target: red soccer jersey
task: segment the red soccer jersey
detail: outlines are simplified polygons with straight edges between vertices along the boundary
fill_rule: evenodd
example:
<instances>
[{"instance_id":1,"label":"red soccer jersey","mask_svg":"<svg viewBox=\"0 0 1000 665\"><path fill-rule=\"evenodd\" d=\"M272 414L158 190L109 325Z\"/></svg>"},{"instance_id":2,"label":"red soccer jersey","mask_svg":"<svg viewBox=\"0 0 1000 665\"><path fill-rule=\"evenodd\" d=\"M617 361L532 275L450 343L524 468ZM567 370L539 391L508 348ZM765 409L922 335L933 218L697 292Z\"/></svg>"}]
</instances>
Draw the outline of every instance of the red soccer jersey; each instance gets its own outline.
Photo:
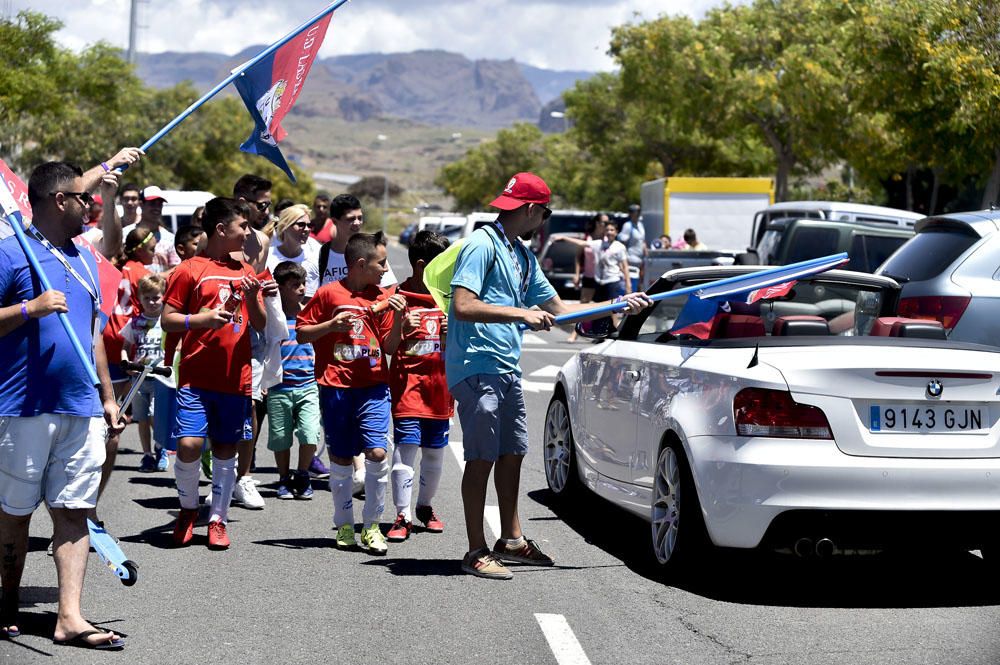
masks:
<instances>
[{"instance_id":1,"label":"red soccer jersey","mask_svg":"<svg viewBox=\"0 0 1000 665\"><path fill-rule=\"evenodd\" d=\"M108 323L102 332L107 356L109 364L117 365L122 356L124 342L121 336L121 331L134 316L142 312L138 291L138 283L141 278L150 273L140 261L128 260L122 268L122 278L118 288L118 298L114 309Z\"/></svg>"},{"instance_id":2,"label":"red soccer jersey","mask_svg":"<svg viewBox=\"0 0 1000 665\"><path fill-rule=\"evenodd\" d=\"M343 388L368 387L379 384L388 384L387 364L381 349L382 343L391 330L393 315L391 308L374 315L369 308L374 302L388 297L388 291L376 286L370 286L362 291L352 292L339 280L320 287L298 317L296 327L324 323L343 311L351 311L357 314L351 332L330 333L312 342L315 352L315 375L318 383L323 386Z\"/></svg>"},{"instance_id":3,"label":"red soccer jersey","mask_svg":"<svg viewBox=\"0 0 1000 665\"><path fill-rule=\"evenodd\" d=\"M182 262L172 273L165 296L165 302L184 314L196 314L213 309L223 308L233 312L233 320L218 330L196 329L185 332L182 338L178 385L231 394L251 395L251 354L247 303L238 290L238 283L245 276L255 276L250 264L228 258L220 261L204 257L195 257Z\"/></svg>"},{"instance_id":4,"label":"red soccer jersey","mask_svg":"<svg viewBox=\"0 0 1000 665\"><path fill-rule=\"evenodd\" d=\"M405 282L397 291L407 299L406 315L414 312L420 314L420 324L417 329L405 332L401 343L393 358L390 370L390 386L392 397L392 413L394 418L412 418L449 419L454 413L454 401L449 391L446 378L442 344L442 324L447 315L439 309L430 295L407 291Z\"/></svg>"}]
</instances>

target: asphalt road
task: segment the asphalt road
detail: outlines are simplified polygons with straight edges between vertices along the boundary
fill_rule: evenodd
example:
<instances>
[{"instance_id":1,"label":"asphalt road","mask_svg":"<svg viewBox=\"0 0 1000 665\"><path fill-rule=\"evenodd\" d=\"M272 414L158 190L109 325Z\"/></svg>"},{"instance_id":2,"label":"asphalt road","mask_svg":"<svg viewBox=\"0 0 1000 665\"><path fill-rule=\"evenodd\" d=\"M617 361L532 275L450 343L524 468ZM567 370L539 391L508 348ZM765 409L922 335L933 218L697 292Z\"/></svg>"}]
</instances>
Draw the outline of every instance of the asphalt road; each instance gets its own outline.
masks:
<instances>
[{"instance_id":1,"label":"asphalt road","mask_svg":"<svg viewBox=\"0 0 1000 665\"><path fill-rule=\"evenodd\" d=\"M22 638L0 644L0 663L318 663L684 663L994 663L1000 660L1000 588L995 571L971 553L947 558L919 552L902 559L863 558L805 563L775 555L724 554L702 571L679 580L664 580L650 559L646 524L585 495L568 505L554 502L546 488L540 450L542 427L554 373L582 344L566 344L564 330L528 335L522 360L532 447L524 465L520 510L527 534L558 560L552 569L517 568L513 581L480 580L460 573L460 558L466 549L459 489L461 467L457 456L448 456L436 509L447 524L445 534L415 533L407 543L391 544L387 557L334 550L329 490L318 480L312 502L275 500L275 472L263 442L259 443L257 472L267 504L263 511L231 510L232 549L214 553L205 548L204 526L197 527L195 545L180 551L170 548L169 533L178 506L171 473L140 474L135 429L126 432L111 485L101 504L102 517L140 567L138 584L126 589L91 555L83 607L90 620L129 636L124 653L95 653L51 644L57 585L52 561L44 552L52 528L44 509L35 514L22 592ZM409 274L401 248L391 248L392 267L401 278ZM928 542L934 542L934 524L926 524ZM463 440L456 421L451 439ZM495 509L487 508L487 519L495 522Z\"/></svg>"}]
</instances>

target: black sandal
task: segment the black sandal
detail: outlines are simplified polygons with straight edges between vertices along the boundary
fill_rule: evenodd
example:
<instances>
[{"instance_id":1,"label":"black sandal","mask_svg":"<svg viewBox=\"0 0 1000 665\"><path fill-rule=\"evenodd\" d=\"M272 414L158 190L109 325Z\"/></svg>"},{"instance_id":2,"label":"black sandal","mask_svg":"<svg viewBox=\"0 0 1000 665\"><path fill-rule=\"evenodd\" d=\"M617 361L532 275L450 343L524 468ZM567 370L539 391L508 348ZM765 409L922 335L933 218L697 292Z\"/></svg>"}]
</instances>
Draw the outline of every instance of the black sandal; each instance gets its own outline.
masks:
<instances>
[{"instance_id":1,"label":"black sandal","mask_svg":"<svg viewBox=\"0 0 1000 665\"><path fill-rule=\"evenodd\" d=\"M92 629L84 631L72 637L65 640L52 640L56 645L98 650L119 650L124 648L126 642L121 637L96 643L89 642L86 638L95 635L108 632L108 631Z\"/></svg>"},{"instance_id":2,"label":"black sandal","mask_svg":"<svg viewBox=\"0 0 1000 665\"><path fill-rule=\"evenodd\" d=\"M15 594L9 597L5 593L1 602L0 600L0 629L8 639L18 638L21 634L18 618L19 614L19 596Z\"/></svg>"}]
</instances>

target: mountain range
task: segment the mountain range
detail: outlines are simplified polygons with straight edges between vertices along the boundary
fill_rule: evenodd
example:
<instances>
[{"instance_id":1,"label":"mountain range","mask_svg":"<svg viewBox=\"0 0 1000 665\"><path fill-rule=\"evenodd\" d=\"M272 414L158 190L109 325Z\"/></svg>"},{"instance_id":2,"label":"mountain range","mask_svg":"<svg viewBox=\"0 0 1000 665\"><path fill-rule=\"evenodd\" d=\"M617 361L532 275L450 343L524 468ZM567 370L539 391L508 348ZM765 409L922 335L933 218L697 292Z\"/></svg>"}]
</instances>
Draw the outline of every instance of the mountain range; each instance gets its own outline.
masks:
<instances>
[{"instance_id":1,"label":"mountain range","mask_svg":"<svg viewBox=\"0 0 1000 665\"><path fill-rule=\"evenodd\" d=\"M560 95L577 81L591 76L592 72L547 70L508 60L472 60L462 55L440 50L422 50L407 53L346 55L319 60L313 65L308 82L291 115L303 117L331 117L353 122L382 118L396 118L433 126L467 127L497 129L519 121L535 122L554 131L549 112L561 104ZM137 73L144 82L154 87L168 87L188 79L200 91L206 91L226 76L228 72L263 49L257 45L232 56L216 53L178 53L138 54Z\"/></svg>"}]
</instances>

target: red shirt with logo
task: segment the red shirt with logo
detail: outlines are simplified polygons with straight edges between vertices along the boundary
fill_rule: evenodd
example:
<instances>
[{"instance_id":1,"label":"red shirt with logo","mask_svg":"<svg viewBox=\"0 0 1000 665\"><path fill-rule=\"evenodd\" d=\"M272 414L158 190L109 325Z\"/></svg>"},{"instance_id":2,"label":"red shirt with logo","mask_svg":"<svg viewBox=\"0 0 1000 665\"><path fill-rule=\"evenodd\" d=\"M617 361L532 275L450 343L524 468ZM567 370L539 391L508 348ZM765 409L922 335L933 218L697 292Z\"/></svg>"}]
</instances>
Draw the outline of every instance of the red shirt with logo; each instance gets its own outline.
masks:
<instances>
[{"instance_id":1,"label":"red shirt with logo","mask_svg":"<svg viewBox=\"0 0 1000 665\"><path fill-rule=\"evenodd\" d=\"M238 284L246 276L256 276L250 264L227 257L221 261L205 257L195 257L182 262L171 274L164 301L181 313L191 315L215 309L224 309L233 313L233 320L217 330L203 328L186 331L182 338L178 385L230 394L251 395L251 353L247 304Z\"/></svg>"},{"instance_id":2,"label":"red shirt with logo","mask_svg":"<svg viewBox=\"0 0 1000 665\"><path fill-rule=\"evenodd\" d=\"M394 316L391 308L374 315L370 310L371 304L388 297L389 291L373 285L361 291L350 291L341 280L320 287L297 318L296 328L324 323L346 310L356 314L351 332L332 332L312 342L315 354L315 375L318 383L323 386L341 388L360 388L389 383L387 364L381 345L391 330Z\"/></svg>"},{"instance_id":3,"label":"red shirt with logo","mask_svg":"<svg viewBox=\"0 0 1000 665\"><path fill-rule=\"evenodd\" d=\"M439 309L430 295L406 291L407 283L403 283L397 292L406 298L407 306L404 314L417 313L420 317L420 326L407 332L405 326L402 341L394 356L390 369L390 386L392 397L392 414L394 418L448 419L454 414L454 401L448 389L444 364L442 327L447 315Z\"/></svg>"}]
</instances>

